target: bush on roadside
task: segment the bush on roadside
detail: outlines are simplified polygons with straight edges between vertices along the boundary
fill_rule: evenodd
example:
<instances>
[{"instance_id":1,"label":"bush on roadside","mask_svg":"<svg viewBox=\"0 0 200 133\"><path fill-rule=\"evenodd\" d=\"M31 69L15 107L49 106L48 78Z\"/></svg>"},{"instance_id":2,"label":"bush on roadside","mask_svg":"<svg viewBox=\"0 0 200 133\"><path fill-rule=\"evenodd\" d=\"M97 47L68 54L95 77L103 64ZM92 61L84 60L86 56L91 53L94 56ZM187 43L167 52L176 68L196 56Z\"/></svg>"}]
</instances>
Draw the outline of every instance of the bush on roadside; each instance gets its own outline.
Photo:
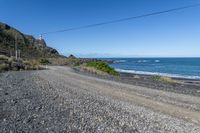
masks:
<instances>
[{"instance_id":1,"label":"bush on roadside","mask_svg":"<svg viewBox=\"0 0 200 133\"><path fill-rule=\"evenodd\" d=\"M8 60L9 57L8 57L4 55L0 55L0 60Z\"/></svg>"},{"instance_id":2,"label":"bush on roadside","mask_svg":"<svg viewBox=\"0 0 200 133\"><path fill-rule=\"evenodd\" d=\"M9 57L8 60L9 63L11 63L15 61L16 61L15 57Z\"/></svg>"},{"instance_id":3,"label":"bush on roadside","mask_svg":"<svg viewBox=\"0 0 200 133\"><path fill-rule=\"evenodd\" d=\"M91 67L103 72L104 72L111 75L115 75L116 76L120 74L116 71L115 70L115 69L109 66L106 62L97 61L94 61L86 63L86 67Z\"/></svg>"},{"instance_id":4,"label":"bush on roadside","mask_svg":"<svg viewBox=\"0 0 200 133\"><path fill-rule=\"evenodd\" d=\"M40 63L36 60L27 60L23 62L25 65L25 70L39 70L40 68Z\"/></svg>"},{"instance_id":5,"label":"bush on roadside","mask_svg":"<svg viewBox=\"0 0 200 133\"><path fill-rule=\"evenodd\" d=\"M81 66L81 68L80 66L81 70L85 71L98 75L106 75L104 76L110 75L108 73L95 69L97 68L91 67Z\"/></svg>"},{"instance_id":6,"label":"bush on roadside","mask_svg":"<svg viewBox=\"0 0 200 133\"><path fill-rule=\"evenodd\" d=\"M39 63L40 61L40 64L45 65L50 64L49 60L44 58L40 59Z\"/></svg>"},{"instance_id":7,"label":"bush on roadside","mask_svg":"<svg viewBox=\"0 0 200 133\"><path fill-rule=\"evenodd\" d=\"M36 60L27 60L25 61L21 59L16 60L14 57L8 57L4 55L0 55L0 72L11 70L17 71L22 70L36 70L40 69L40 63Z\"/></svg>"},{"instance_id":8,"label":"bush on roadside","mask_svg":"<svg viewBox=\"0 0 200 133\"><path fill-rule=\"evenodd\" d=\"M0 64L0 72L9 70L9 66L10 65L4 63Z\"/></svg>"}]
</instances>

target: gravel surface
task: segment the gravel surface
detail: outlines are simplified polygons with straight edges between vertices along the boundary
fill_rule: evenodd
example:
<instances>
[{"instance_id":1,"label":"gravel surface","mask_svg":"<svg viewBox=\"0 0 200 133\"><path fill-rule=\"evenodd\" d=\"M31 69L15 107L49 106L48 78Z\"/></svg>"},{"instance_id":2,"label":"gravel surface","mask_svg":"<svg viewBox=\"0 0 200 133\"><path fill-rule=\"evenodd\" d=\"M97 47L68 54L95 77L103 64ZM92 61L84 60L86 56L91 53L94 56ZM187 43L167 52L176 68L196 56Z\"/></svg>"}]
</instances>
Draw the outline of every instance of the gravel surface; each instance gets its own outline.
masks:
<instances>
[{"instance_id":1,"label":"gravel surface","mask_svg":"<svg viewBox=\"0 0 200 133\"><path fill-rule=\"evenodd\" d=\"M111 81L88 76L75 73L71 68L50 66L49 70L33 71L9 72L0 74L0 133L12 133L17 132L21 133L26 132L34 132L38 133L49 132L63 133L68 132L78 133L95 132L99 133L104 132L112 133L113 132L128 132L155 133L200 133L200 97L152 89Z\"/></svg>"}]
</instances>

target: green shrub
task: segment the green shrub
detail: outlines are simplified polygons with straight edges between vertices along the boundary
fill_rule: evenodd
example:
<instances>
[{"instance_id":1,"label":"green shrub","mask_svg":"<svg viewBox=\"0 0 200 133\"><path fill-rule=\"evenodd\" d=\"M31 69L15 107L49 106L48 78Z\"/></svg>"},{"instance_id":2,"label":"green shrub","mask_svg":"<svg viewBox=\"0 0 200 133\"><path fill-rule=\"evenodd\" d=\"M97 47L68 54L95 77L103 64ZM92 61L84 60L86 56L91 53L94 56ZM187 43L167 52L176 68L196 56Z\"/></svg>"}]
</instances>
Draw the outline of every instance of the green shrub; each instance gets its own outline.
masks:
<instances>
[{"instance_id":1,"label":"green shrub","mask_svg":"<svg viewBox=\"0 0 200 133\"><path fill-rule=\"evenodd\" d=\"M42 58L42 60L41 58L39 62L43 65L45 65L50 64L49 60L44 58Z\"/></svg>"},{"instance_id":2,"label":"green shrub","mask_svg":"<svg viewBox=\"0 0 200 133\"><path fill-rule=\"evenodd\" d=\"M114 68L110 67L107 63L99 61L94 61L86 63L87 68L88 67L92 67L98 70L102 71L111 75L119 75L117 71L114 70Z\"/></svg>"},{"instance_id":3,"label":"green shrub","mask_svg":"<svg viewBox=\"0 0 200 133\"><path fill-rule=\"evenodd\" d=\"M40 63L36 60L25 60L27 61L23 61L23 63L25 66L25 70L39 70L40 68Z\"/></svg>"},{"instance_id":4,"label":"green shrub","mask_svg":"<svg viewBox=\"0 0 200 133\"><path fill-rule=\"evenodd\" d=\"M29 60L30 66L30 68L28 69L33 70L39 70L40 69L40 65L38 61L36 60Z\"/></svg>"},{"instance_id":5,"label":"green shrub","mask_svg":"<svg viewBox=\"0 0 200 133\"><path fill-rule=\"evenodd\" d=\"M2 64L0 64L0 72L9 70L9 65L4 63Z\"/></svg>"},{"instance_id":6,"label":"green shrub","mask_svg":"<svg viewBox=\"0 0 200 133\"><path fill-rule=\"evenodd\" d=\"M23 60L23 64L27 65L31 65L30 61L25 60L24 62Z\"/></svg>"},{"instance_id":7,"label":"green shrub","mask_svg":"<svg viewBox=\"0 0 200 133\"><path fill-rule=\"evenodd\" d=\"M176 81L169 77L162 76L156 75L151 77L152 80L161 82L166 83L176 83Z\"/></svg>"},{"instance_id":8,"label":"green shrub","mask_svg":"<svg viewBox=\"0 0 200 133\"><path fill-rule=\"evenodd\" d=\"M40 64L38 60L26 60L20 59L16 60L14 57L10 57L10 58L6 56L2 55L0 55L0 72L11 70L17 71L18 70L39 70L40 68Z\"/></svg>"},{"instance_id":9,"label":"green shrub","mask_svg":"<svg viewBox=\"0 0 200 133\"><path fill-rule=\"evenodd\" d=\"M17 60L13 57L10 57L8 60L9 63L11 63Z\"/></svg>"},{"instance_id":10,"label":"green shrub","mask_svg":"<svg viewBox=\"0 0 200 133\"><path fill-rule=\"evenodd\" d=\"M10 58L4 55L0 55L0 60L8 60Z\"/></svg>"}]
</instances>

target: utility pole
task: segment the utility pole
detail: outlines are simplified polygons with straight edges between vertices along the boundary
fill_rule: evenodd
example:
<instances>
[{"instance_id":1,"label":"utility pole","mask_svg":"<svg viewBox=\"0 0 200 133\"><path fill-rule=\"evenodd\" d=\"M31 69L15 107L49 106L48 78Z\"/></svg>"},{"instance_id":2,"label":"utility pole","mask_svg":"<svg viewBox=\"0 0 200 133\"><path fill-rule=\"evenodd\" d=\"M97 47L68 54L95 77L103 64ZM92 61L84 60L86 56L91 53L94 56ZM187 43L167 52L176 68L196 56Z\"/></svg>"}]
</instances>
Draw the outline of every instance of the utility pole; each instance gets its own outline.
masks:
<instances>
[{"instance_id":1,"label":"utility pole","mask_svg":"<svg viewBox=\"0 0 200 133\"><path fill-rule=\"evenodd\" d=\"M21 54L20 52L22 51L18 50L18 56L20 60L20 55L21 57L20 53Z\"/></svg>"},{"instance_id":2,"label":"utility pole","mask_svg":"<svg viewBox=\"0 0 200 133\"><path fill-rule=\"evenodd\" d=\"M10 50L10 57L12 57L12 50Z\"/></svg>"},{"instance_id":3,"label":"utility pole","mask_svg":"<svg viewBox=\"0 0 200 133\"><path fill-rule=\"evenodd\" d=\"M17 46L16 35L15 36L15 57L17 61Z\"/></svg>"}]
</instances>

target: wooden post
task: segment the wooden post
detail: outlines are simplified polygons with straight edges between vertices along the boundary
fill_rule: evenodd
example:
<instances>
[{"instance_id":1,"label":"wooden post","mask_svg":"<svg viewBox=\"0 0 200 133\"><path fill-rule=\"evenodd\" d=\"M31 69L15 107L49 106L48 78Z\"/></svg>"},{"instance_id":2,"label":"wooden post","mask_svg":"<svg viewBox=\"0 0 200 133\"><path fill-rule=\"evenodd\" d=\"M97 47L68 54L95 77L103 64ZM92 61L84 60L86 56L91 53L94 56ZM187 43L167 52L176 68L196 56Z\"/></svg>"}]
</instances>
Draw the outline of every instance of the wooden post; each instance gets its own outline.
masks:
<instances>
[{"instance_id":1,"label":"wooden post","mask_svg":"<svg viewBox=\"0 0 200 133\"><path fill-rule=\"evenodd\" d=\"M18 55L17 46L17 39L15 34L15 57L17 61L18 56L17 53Z\"/></svg>"},{"instance_id":2,"label":"wooden post","mask_svg":"<svg viewBox=\"0 0 200 133\"><path fill-rule=\"evenodd\" d=\"M18 50L18 56L19 60L20 58L21 54L20 56L21 52L22 51Z\"/></svg>"},{"instance_id":3,"label":"wooden post","mask_svg":"<svg viewBox=\"0 0 200 133\"><path fill-rule=\"evenodd\" d=\"M12 57L12 50L10 50L10 57Z\"/></svg>"}]
</instances>

